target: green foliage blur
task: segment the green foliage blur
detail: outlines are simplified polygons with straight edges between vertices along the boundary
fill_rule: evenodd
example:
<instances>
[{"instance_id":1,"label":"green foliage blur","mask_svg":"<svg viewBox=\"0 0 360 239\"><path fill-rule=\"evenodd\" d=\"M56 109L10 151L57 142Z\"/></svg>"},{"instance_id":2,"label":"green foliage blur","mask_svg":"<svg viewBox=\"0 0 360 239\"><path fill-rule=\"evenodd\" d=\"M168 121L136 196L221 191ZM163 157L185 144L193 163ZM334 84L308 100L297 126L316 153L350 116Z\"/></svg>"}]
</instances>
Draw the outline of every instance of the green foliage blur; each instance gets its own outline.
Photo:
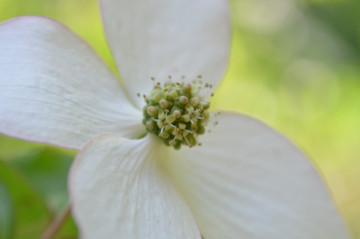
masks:
<instances>
[{"instance_id":1,"label":"green foliage blur","mask_svg":"<svg viewBox=\"0 0 360 239\"><path fill-rule=\"evenodd\" d=\"M360 81L360 0L232 0L233 38L230 65L224 80L215 94L213 105L218 109L226 109L238 111L258 118L277 129L292 140L311 158L323 175L354 237L360 239ZM49 223L67 203L66 177L75 152L0 136L0 239L21 238L38 238ZM110 66L115 71L115 67L103 35L98 7L96 0L0 0L0 21L21 15L44 15L59 20L88 41ZM77 228L70 217L56 238L77 238Z\"/></svg>"}]
</instances>

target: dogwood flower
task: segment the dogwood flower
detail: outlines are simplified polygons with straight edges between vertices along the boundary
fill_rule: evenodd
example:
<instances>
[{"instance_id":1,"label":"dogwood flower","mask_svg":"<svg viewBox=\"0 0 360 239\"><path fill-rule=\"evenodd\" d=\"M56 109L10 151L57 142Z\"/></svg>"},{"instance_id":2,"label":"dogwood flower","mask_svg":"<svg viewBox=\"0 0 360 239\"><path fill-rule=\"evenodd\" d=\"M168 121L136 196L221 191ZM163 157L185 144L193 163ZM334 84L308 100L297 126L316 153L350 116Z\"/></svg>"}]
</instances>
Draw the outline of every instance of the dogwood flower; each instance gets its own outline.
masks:
<instances>
[{"instance_id":1,"label":"dogwood flower","mask_svg":"<svg viewBox=\"0 0 360 239\"><path fill-rule=\"evenodd\" d=\"M99 0L108 43L123 81L121 83L87 44L60 23L43 17L29 16L12 19L0 25L0 132L11 137L81 150L74 161L69 178L69 186L73 215L80 230L82 238L191 239L247 238L278 239L284 238L345 239L348 235L342 220L321 178L307 158L284 137L257 120L242 114L227 112L209 118L207 98L211 85L215 86L221 78L228 58L230 39L229 9L225 0L148 0ZM196 83L196 88L192 82L199 74L203 83ZM185 93L186 88L192 92L188 98ZM146 100L137 96L145 94ZM196 145L197 139L202 145Z\"/></svg>"}]
</instances>

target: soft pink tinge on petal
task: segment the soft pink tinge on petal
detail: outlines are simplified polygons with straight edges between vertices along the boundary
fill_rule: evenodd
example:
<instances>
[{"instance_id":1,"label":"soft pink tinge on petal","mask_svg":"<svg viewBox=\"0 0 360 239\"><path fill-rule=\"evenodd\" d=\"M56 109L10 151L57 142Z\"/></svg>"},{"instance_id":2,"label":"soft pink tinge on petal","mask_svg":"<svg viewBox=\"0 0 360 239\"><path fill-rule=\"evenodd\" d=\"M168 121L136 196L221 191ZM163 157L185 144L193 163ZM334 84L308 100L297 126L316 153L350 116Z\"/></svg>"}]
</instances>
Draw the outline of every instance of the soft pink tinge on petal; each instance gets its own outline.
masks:
<instances>
[{"instance_id":1,"label":"soft pink tinge on petal","mask_svg":"<svg viewBox=\"0 0 360 239\"><path fill-rule=\"evenodd\" d=\"M134 102L141 106L144 102L136 97L136 93L148 94L153 85L149 77L155 77L156 81L163 82L168 80L170 74L173 81L181 81L181 77L185 76L185 82L195 79L198 75L202 75L202 81L215 86L222 78L228 60L230 41L230 15L227 1L223 0L149 0L145 1L139 0L100 0L103 22L108 42L122 78Z\"/></svg>"},{"instance_id":2,"label":"soft pink tinge on petal","mask_svg":"<svg viewBox=\"0 0 360 239\"><path fill-rule=\"evenodd\" d=\"M169 152L170 156L164 162L173 178L185 196L196 219L202 233L206 239L236 239L241 238L264 239L348 239L349 235L329 193L322 180L307 158L285 138L267 126L251 118L238 114L224 113L216 119L220 124L211 128L211 133L207 133L199 139L203 146L181 150L177 152Z\"/></svg>"},{"instance_id":3,"label":"soft pink tinge on petal","mask_svg":"<svg viewBox=\"0 0 360 239\"><path fill-rule=\"evenodd\" d=\"M13 19L1 24L0 29L0 133L10 136L32 141L47 143L65 147L78 149L91 138L97 135L105 133L112 133L127 137L136 137L144 133L144 128L141 124L141 112L133 107L126 98L118 81L103 62L85 42L61 24L53 20L42 17L28 16Z\"/></svg>"},{"instance_id":4,"label":"soft pink tinge on petal","mask_svg":"<svg viewBox=\"0 0 360 239\"><path fill-rule=\"evenodd\" d=\"M112 135L104 135L96 138L87 144L79 153L71 169L69 183L71 202L74 217L80 230L83 239L116 238L139 239L200 239L201 237L193 217L187 205L159 164L160 153L163 145L155 142L151 136L138 140L130 140Z\"/></svg>"}]
</instances>

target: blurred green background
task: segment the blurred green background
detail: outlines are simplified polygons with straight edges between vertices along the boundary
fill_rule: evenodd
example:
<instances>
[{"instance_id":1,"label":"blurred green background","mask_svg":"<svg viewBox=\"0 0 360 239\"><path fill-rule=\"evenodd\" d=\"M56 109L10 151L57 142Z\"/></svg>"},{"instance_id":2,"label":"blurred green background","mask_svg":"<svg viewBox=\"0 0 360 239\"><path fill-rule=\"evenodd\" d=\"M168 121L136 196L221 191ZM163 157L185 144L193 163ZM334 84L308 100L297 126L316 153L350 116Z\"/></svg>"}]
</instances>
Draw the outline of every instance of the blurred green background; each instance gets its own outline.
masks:
<instances>
[{"instance_id":1,"label":"blurred green background","mask_svg":"<svg viewBox=\"0 0 360 239\"><path fill-rule=\"evenodd\" d=\"M316 164L327 182L341 211L355 238L360 238L360 69L360 0L231 0L233 20L233 37L231 57L228 73L215 95L214 102L215 108L236 110L256 117L277 129L298 145ZM52 218L65 206L67 201L66 184L67 173L75 152L37 144L25 142L0 136L0 239L19 238L37 238ZM115 68L104 38L96 0L0 0L0 21L21 15L40 15L52 17L64 23L88 41L113 69ZM70 218L61 230L57 238L77 238L77 229Z\"/></svg>"}]
</instances>

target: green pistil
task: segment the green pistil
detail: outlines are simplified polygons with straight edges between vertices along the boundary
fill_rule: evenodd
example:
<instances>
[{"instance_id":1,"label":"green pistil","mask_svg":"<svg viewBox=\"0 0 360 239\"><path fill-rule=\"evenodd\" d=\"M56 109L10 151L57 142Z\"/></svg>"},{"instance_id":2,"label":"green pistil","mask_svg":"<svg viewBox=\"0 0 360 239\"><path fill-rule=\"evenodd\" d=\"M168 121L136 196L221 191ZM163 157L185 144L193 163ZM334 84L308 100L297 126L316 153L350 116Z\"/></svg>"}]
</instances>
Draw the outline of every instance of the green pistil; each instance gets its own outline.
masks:
<instances>
[{"instance_id":1,"label":"green pistil","mask_svg":"<svg viewBox=\"0 0 360 239\"><path fill-rule=\"evenodd\" d=\"M159 136L163 140L166 145L172 146L176 149L180 149L182 144L192 147L197 144L197 136L204 133L209 119L209 110L210 104L200 93L199 87L196 86L189 83L181 83L167 82L162 86L158 82L148 96L144 96L147 105L144 108L144 118L143 123L146 127L147 131Z\"/></svg>"}]
</instances>

